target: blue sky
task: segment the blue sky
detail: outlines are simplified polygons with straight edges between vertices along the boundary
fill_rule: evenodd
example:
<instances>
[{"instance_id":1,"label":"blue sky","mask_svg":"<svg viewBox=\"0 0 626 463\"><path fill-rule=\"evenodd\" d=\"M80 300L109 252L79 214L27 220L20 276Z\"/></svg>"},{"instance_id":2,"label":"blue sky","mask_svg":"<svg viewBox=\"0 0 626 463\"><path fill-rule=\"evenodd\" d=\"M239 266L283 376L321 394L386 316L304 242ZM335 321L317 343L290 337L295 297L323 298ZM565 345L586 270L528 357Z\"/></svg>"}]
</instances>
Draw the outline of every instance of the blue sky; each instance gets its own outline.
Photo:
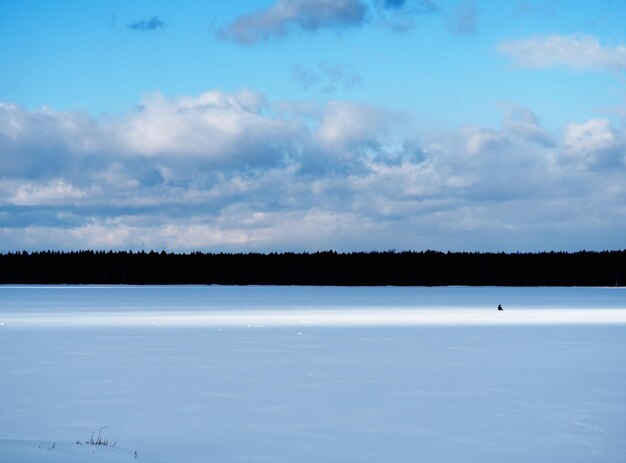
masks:
<instances>
[{"instance_id":1,"label":"blue sky","mask_svg":"<svg viewBox=\"0 0 626 463\"><path fill-rule=\"evenodd\" d=\"M220 1L0 1L0 214L0 250L37 249L143 249L239 251L433 249L443 250L514 251L609 249L626 248L626 140L625 135L626 1L330 0Z\"/></svg>"}]
</instances>

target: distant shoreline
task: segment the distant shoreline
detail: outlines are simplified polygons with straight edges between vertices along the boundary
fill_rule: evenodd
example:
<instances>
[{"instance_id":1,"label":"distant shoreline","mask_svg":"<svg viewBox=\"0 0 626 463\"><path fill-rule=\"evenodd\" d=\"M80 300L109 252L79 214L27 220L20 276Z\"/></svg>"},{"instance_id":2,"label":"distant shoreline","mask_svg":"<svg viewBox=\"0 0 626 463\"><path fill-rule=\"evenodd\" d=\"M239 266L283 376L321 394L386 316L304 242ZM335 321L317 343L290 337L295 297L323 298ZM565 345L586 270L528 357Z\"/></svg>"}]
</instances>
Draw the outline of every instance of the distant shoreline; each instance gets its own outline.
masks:
<instances>
[{"instance_id":1,"label":"distant shoreline","mask_svg":"<svg viewBox=\"0 0 626 463\"><path fill-rule=\"evenodd\" d=\"M184 253L112 251L22 252L0 254L0 284L55 285L266 285L289 286L592 286L605 287L624 286L626 282L626 250L612 251L547 252L535 253L483 253L423 251L402 251L338 253L334 251L307 253Z\"/></svg>"}]
</instances>

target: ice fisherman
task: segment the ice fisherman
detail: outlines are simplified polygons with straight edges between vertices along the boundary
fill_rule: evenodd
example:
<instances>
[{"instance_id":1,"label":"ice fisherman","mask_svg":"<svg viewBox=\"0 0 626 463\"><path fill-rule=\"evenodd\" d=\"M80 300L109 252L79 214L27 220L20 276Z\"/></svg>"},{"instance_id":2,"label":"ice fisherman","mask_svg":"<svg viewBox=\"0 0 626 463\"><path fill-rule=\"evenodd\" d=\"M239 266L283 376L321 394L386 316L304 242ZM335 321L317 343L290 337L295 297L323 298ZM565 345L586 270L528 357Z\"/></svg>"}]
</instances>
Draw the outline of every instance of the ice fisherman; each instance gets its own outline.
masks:
<instances>
[{"instance_id":1,"label":"ice fisherman","mask_svg":"<svg viewBox=\"0 0 626 463\"><path fill-rule=\"evenodd\" d=\"M497 308L498 311L503 311L503 309L500 303L498 306L498 310Z\"/></svg>"}]
</instances>

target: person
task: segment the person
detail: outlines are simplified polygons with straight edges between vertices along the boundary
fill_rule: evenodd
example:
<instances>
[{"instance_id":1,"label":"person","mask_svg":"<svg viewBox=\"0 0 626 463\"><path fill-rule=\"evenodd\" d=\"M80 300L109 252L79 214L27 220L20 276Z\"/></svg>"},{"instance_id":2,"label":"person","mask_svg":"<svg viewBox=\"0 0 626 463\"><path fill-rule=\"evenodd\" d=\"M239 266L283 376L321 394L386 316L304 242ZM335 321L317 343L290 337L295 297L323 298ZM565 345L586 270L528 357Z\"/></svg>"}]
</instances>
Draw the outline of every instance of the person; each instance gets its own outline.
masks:
<instances>
[{"instance_id":1,"label":"person","mask_svg":"<svg viewBox=\"0 0 626 463\"><path fill-rule=\"evenodd\" d=\"M498 306L498 311L503 311L503 309L500 303Z\"/></svg>"}]
</instances>

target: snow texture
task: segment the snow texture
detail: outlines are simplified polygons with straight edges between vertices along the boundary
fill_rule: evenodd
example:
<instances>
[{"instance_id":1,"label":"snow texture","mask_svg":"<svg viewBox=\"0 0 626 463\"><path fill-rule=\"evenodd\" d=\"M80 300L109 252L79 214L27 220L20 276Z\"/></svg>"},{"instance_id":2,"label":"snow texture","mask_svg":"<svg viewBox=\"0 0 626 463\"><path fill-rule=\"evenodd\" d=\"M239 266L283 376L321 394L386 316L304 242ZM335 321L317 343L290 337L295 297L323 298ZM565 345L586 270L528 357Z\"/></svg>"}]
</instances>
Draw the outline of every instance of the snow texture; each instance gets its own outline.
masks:
<instances>
[{"instance_id":1,"label":"snow texture","mask_svg":"<svg viewBox=\"0 0 626 463\"><path fill-rule=\"evenodd\" d=\"M626 322L626 292L621 288L460 288L168 287L3 287L0 295L0 462L22 463L159 461L167 463L224 462L555 462L626 462ZM106 424L104 437L117 446L77 445Z\"/></svg>"},{"instance_id":2,"label":"snow texture","mask_svg":"<svg viewBox=\"0 0 626 463\"><path fill-rule=\"evenodd\" d=\"M141 463L157 463L156 461L144 457L137 452L124 450L115 447L90 445L83 443L63 443L43 441L0 440L0 461L8 463L29 463L36 462L59 463Z\"/></svg>"}]
</instances>

